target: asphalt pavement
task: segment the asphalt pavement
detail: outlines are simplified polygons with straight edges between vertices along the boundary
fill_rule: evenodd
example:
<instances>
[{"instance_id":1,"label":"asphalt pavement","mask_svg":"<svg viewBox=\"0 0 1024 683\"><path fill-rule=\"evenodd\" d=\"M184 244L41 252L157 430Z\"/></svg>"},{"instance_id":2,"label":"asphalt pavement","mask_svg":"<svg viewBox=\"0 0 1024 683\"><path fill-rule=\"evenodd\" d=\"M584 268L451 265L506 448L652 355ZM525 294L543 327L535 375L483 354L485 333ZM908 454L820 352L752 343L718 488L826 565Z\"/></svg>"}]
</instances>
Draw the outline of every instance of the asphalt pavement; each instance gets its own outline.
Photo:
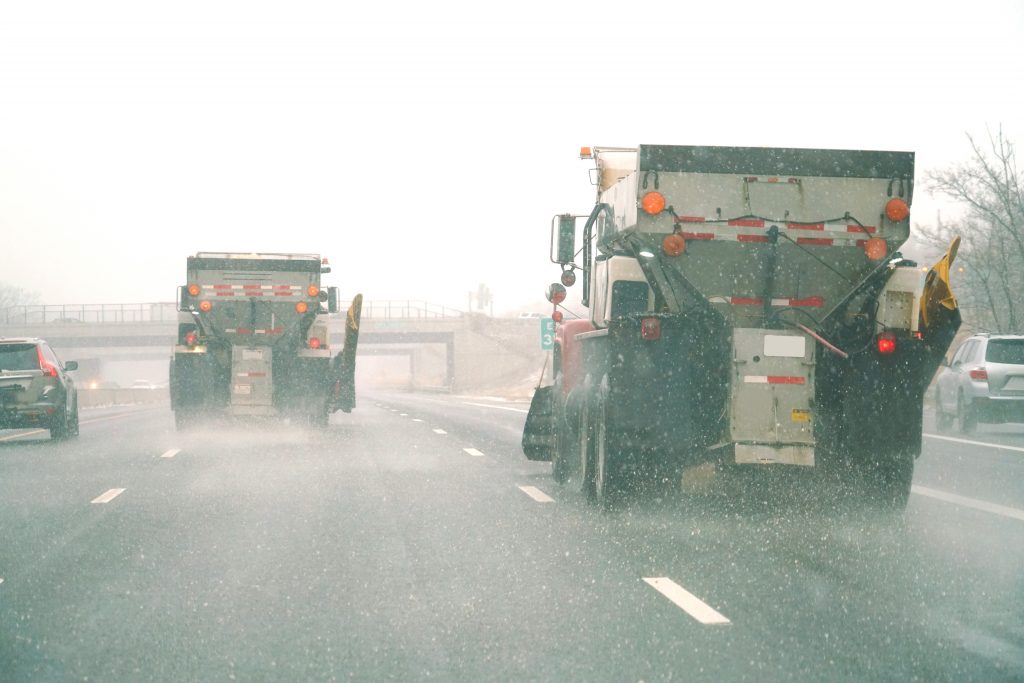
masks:
<instances>
[{"instance_id":1,"label":"asphalt pavement","mask_svg":"<svg viewBox=\"0 0 1024 683\"><path fill-rule=\"evenodd\" d=\"M572 488L553 483L548 464L527 462L518 446L527 404L485 397L402 394L365 395L352 415L336 414L322 433L276 421L209 424L191 433L177 434L167 405L84 410L79 440L51 443L45 433L0 431L0 681L128 680L548 680L553 681L1024 680L1024 426L984 427L972 435L935 432L929 422L908 509L895 518L837 506L795 503L797 479L749 489L714 480L690 490L665 490L603 511Z\"/></svg>"}]
</instances>

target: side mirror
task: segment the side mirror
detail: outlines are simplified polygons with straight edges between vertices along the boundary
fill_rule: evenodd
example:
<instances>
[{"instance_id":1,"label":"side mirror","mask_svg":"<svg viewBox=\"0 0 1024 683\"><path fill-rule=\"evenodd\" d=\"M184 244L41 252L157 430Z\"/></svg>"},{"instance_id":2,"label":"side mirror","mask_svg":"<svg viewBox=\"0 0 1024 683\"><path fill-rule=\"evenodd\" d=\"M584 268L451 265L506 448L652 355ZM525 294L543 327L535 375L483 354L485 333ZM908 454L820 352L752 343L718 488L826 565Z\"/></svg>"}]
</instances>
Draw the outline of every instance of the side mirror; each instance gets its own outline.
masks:
<instances>
[{"instance_id":1,"label":"side mirror","mask_svg":"<svg viewBox=\"0 0 1024 683\"><path fill-rule=\"evenodd\" d=\"M77 361L68 361L64 363L64 369L69 372L74 371L78 369L79 365Z\"/></svg>"},{"instance_id":2,"label":"side mirror","mask_svg":"<svg viewBox=\"0 0 1024 683\"><path fill-rule=\"evenodd\" d=\"M555 252L552 256L552 261L564 265L572 263L575 255L575 217L571 214L556 215L557 227L552 225L552 247Z\"/></svg>"},{"instance_id":3,"label":"side mirror","mask_svg":"<svg viewBox=\"0 0 1024 683\"><path fill-rule=\"evenodd\" d=\"M327 291L328 313L338 313L338 291L336 287L328 287Z\"/></svg>"},{"instance_id":4,"label":"side mirror","mask_svg":"<svg viewBox=\"0 0 1024 683\"><path fill-rule=\"evenodd\" d=\"M545 295L548 301L556 306L564 301L566 297L566 290L564 286L558 283L553 283L549 285Z\"/></svg>"}]
</instances>

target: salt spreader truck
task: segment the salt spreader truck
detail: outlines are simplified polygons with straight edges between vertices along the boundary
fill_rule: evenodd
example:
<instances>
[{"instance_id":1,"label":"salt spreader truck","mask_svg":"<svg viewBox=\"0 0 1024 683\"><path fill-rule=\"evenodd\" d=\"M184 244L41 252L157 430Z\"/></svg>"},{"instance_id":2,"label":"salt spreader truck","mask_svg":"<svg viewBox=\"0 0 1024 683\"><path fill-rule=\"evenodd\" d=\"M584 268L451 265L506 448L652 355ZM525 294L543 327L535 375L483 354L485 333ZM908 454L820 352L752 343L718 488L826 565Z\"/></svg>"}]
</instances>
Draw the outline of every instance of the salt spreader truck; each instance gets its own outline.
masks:
<instances>
[{"instance_id":1,"label":"salt spreader truck","mask_svg":"<svg viewBox=\"0 0 1024 683\"><path fill-rule=\"evenodd\" d=\"M557 215L552 222L552 260L562 266L562 279L548 288L558 324L551 363L553 383L537 390L524 428L523 447L528 459L552 461L556 480L575 479L588 498L604 500L646 479L676 477L687 467L711 463L720 468L799 468L847 485L868 503L886 509L903 509L909 494L915 459L921 450L923 394L961 323L957 303L948 286L959 238L935 266L923 269L896 251L909 237L909 212L914 186L913 152L643 145L636 148L584 148L582 157L596 161L597 202L589 215ZM560 304L581 272L583 306L589 308L589 318L562 321Z\"/></svg>"},{"instance_id":2,"label":"salt spreader truck","mask_svg":"<svg viewBox=\"0 0 1024 683\"><path fill-rule=\"evenodd\" d=\"M177 338L170 363L170 397L178 429L186 428L201 416L231 415L244 416L281 416L314 426L325 426L334 410L351 411L355 405L354 373L362 300L361 294L355 297L347 314L342 352L332 357L327 315L338 311L337 289L321 287L321 275L331 272L326 260L315 254L231 253L201 252L187 258L187 284L179 288Z\"/></svg>"}]
</instances>

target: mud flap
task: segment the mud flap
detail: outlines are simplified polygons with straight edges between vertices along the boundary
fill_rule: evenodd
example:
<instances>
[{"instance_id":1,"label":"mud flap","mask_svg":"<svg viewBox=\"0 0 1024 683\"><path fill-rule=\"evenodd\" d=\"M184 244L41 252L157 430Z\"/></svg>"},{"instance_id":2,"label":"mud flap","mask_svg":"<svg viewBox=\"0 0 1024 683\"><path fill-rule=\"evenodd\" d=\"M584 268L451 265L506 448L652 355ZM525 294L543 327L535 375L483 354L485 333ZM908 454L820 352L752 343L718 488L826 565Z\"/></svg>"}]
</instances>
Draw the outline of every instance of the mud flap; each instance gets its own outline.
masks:
<instances>
[{"instance_id":1,"label":"mud flap","mask_svg":"<svg viewBox=\"0 0 1024 683\"><path fill-rule=\"evenodd\" d=\"M356 406L354 381L355 365L361 315L362 295L357 293L348 310L346 318L344 344L341 352L331 360L330 370L331 384L328 405L331 412L339 410L348 413Z\"/></svg>"},{"instance_id":2,"label":"mud flap","mask_svg":"<svg viewBox=\"0 0 1024 683\"><path fill-rule=\"evenodd\" d=\"M522 440L522 447L527 459L534 461L551 461L555 445L553 399L554 385L536 389L525 423Z\"/></svg>"}]
</instances>

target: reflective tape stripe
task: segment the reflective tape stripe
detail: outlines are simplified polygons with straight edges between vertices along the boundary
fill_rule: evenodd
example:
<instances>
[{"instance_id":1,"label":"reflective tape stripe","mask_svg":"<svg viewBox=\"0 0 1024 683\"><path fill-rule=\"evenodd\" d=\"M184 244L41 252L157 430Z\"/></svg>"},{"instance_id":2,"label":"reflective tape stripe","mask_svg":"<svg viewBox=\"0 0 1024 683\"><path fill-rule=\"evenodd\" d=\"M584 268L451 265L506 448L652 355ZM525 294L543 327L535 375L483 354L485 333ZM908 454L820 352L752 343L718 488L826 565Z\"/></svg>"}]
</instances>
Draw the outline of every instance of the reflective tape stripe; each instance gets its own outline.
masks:
<instances>
[{"instance_id":1,"label":"reflective tape stripe","mask_svg":"<svg viewBox=\"0 0 1024 683\"><path fill-rule=\"evenodd\" d=\"M770 301L772 306L798 307L819 307L824 305L824 298L820 296L811 296L804 298L774 298ZM730 297L715 296L707 298L710 303L725 303L735 305L763 305L763 299L756 297Z\"/></svg>"},{"instance_id":2,"label":"reflective tape stripe","mask_svg":"<svg viewBox=\"0 0 1024 683\"><path fill-rule=\"evenodd\" d=\"M744 377L744 383L772 384L786 384L801 385L805 384L805 378L801 376L759 376L749 375Z\"/></svg>"}]
</instances>

